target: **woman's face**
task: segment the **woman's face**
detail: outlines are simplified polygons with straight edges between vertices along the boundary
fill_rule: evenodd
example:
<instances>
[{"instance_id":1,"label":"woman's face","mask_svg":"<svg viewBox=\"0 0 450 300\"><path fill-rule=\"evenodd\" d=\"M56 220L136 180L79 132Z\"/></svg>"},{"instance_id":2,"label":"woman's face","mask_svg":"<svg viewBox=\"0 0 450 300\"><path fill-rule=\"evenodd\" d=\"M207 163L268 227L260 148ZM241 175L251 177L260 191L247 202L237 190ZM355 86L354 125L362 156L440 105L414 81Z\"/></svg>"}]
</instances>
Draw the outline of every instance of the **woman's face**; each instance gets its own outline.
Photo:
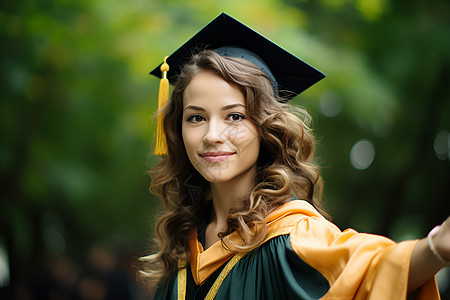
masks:
<instances>
[{"instance_id":1,"label":"woman's face","mask_svg":"<svg viewBox=\"0 0 450 300\"><path fill-rule=\"evenodd\" d=\"M191 163L202 176L210 182L215 183L227 182L234 179L240 180L245 176L254 176L260 147L260 137L256 126L248 117L244 96L237 86L229 83L211 71L202 71L195 75L183 93L182 135L187 154Z\"/></svg>"}]
</instances>

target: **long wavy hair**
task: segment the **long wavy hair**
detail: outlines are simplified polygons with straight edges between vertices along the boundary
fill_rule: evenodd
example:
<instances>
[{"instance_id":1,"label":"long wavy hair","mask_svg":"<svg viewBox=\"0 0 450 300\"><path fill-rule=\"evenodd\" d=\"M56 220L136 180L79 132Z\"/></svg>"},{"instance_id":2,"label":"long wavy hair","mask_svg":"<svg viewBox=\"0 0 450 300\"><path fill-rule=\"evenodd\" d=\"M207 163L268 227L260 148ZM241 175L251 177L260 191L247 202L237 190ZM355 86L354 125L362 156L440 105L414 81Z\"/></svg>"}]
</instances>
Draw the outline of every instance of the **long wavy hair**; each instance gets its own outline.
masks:
<instances>
[{"instance_id":1,"label":"long wavy hair","mask_svg":"<svg viewBox=\"0 0 450 300\"><path fill-rule=\"evenodd\" d=\"M150 172L151 178L151 191L161 199L165 209L156 226L159 253L142 258L146 263L140 275L151 285L163 281L177 270L177 263L179 259L189 260L188 240L213 208L209 196L209 183L198 173L189 160L184 145L182 135L183 93L195 75L202 71L211 71L240 88L245 98L247 114L256 125L261 137L260 151L257 163L257 174L251 191L243 201L242 207L230 211L227 221L228 227L226 231L219 234L223 246L234 252L247 251L261 244L265 237L267 229L265 219L268 214L291 199L293 195L310 203L324 215L327 216L320 205L322 185L319 169L313 161L315 148L315 140L309 127L310 117L306 111L291 105L274 95L272 84L261 70L245 60L238 58L223 57L210 50L204 50L192 57L189 63L184 66L177 80L170 100L162 112L164 116L164 129L167 137L168 153ZM234 243L226 237L233 231L237 232L242 240L240 245Z\"/></svg>"}]
</instances>

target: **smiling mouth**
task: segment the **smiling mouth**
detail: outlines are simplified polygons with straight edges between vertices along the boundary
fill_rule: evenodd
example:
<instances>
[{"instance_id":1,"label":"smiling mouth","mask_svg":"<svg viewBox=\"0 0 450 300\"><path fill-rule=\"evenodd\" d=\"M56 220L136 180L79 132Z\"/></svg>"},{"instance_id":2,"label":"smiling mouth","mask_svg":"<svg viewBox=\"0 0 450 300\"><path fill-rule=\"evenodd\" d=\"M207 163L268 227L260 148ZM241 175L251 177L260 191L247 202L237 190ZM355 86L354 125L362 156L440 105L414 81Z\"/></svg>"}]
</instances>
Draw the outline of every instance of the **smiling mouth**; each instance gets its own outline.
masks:
<instances>
[{"instance_id":1,"label":"smiling mouth","mask_svg":"<svg viewBox=\"0 0 450 300\"><path fill-rule=\"evenodd\" d=\"M201 153L200 156L201 157L207 161L213 163L218 163L226 160L230 157L236 153L232 152L225 152L221 151L219 152L209 152Z\"/></svg>"}]
</instances>

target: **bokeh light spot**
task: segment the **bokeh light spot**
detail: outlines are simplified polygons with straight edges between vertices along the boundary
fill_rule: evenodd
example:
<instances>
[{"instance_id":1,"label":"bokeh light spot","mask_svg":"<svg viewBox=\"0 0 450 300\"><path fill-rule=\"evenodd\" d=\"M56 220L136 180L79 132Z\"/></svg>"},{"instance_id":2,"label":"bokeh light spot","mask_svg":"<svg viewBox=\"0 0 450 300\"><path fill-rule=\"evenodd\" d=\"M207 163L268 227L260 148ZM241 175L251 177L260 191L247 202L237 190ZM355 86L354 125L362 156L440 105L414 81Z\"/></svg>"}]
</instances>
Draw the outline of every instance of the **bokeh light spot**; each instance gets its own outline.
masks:
<instances>
[{"instance_id":1,"label":"bokeh light spot","mask_svg":"<svg viewBox=\"0 0 450 300\"><path fill-rule=\"evenodd\" d=\"M5 245L1 239L0 241L0 287L5 287L9 285L10 277L9 264L9 260L7 250Z\"/></svg>"},{"instance_id":2,"label":"bokeh light spot","mask_svg":"<svg viewBox=\"0 0 450 300\"><path fill-rule=\"evenodd\" d=\"M321 113L325 116L330 117L334 117L338 115L341 112L342 108L342 103L337 94L332 92L327 92L322 95L320 101L320 107Z\"/></svg>"},{"instance_id":3,"label":"bokeh light spot","mask_svg":"<svg viewBox=\"0 0 450 300\"><path fill-rule=\"evenodd\" d=\"M441 130L436 136L434 140L434 150L437 157L442 160L449 159L450 159L450 133L445 130Z\"/></svg>"},{"instance_id":4,"label":"bokeh light spot","mask_svg":"<svg viewBox=\"0 0 450 300\"><path fill-rule=\"evenodd\" d=\"M372 143L368 139L363 139L356 142L353 146L350 152L350 160L353 167L359 170L363 170L369 168L372 163L375 157L375 148Z\"/></svg>"}]
</instances>

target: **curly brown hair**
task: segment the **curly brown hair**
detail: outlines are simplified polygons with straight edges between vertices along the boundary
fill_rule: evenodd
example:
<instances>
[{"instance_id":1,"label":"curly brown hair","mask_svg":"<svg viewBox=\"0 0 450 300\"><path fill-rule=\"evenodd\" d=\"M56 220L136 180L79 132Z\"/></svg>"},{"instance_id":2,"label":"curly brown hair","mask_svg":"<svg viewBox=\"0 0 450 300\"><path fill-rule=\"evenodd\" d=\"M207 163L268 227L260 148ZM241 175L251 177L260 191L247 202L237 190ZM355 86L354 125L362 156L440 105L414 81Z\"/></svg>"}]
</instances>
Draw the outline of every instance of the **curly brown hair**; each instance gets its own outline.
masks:
<instances>
[{"instance_id":1,"label":"curly brown hair","mask_svg":"<svg viewBox=\"0 0 450 300\"><path fill-rule=\"evenodd\" d=\"M143 278L148 279L151 285L169 277L177 268L177 260L182 259L189 260L188 240L212 209L212 204L209 198L209 184L196 170L188 159L182 136L183 93L194 76L202 71L211 71L240 88L245 98L248 115L257 126L261 137L261 144L254 185L240 208L230 211L227 221L228 226L227 231L219 234L223 246L234 252L247 251L261 244L266 234L265 217L273 210L290 200L294 196L307 201L327 217L320 204L322 185L319 169L313 161L315 146L315 140L309 127L310 117L305 110L295 107L274 95L272 84L261 70L245 60L239 58L223 57L210 50L203 50L197 54L184 66L177 80L170 100L162 112L164 116L164 129L167 137L168 153L151 171L151 191L160 198L165 208L165 214L161 216L156 226L159 252L143 259L147 262L141 274ZM233 231L237 232L243 241L242 245L237 245L226 237Z\"/></svg>"}]
</instances>

